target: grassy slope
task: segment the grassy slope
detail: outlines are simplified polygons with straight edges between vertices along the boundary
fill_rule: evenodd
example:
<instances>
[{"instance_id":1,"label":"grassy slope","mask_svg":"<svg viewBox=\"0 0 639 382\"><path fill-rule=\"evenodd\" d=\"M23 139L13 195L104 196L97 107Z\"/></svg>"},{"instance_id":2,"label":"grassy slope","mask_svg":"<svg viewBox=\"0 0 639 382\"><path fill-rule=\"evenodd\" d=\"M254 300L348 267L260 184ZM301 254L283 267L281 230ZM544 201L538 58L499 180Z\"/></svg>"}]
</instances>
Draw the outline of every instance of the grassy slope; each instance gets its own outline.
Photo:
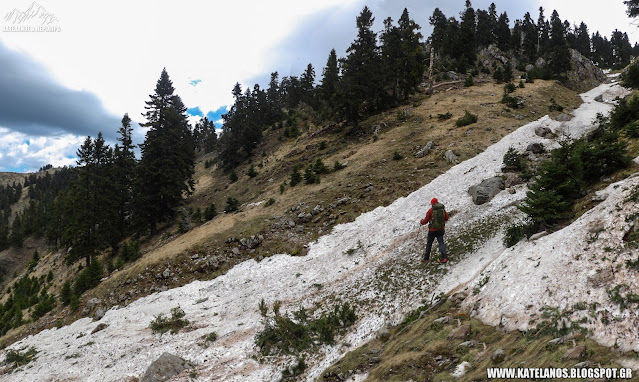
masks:
<instances>
[{"instance_id":1,"label":"grassy slope","mask_svg":"<svg viewBox=\"0 0 639 382\"><path fill-rule=\"evenodd\" d=\"M74 313L61 306L36 323L11 332L2 339L3 343L52 325L71 321L79 318L87 299L99 297L106 306L124 304L162 288L180 286L196 279L211 279L242 260L283 252L304 254L304 246L339 223L351 221L360 214L390 202L417 189L451 167L443 158L444 151L452 149L461 161L472 157L517 127L547 114L551 97L568 110L575 108L582 101L575 93L552 82L539 80L513 93L526 99L526 106L520 110L508 110L500 102L503 86L490 82L468 88L442 88L432 96L418 95L403 106L372 117L362 123L362 128L355 133L347 127L314 137L309 135L321 128L308 119L309 129L298 138L280 141L282 130L270 130L265 133L265 142L257 149L253 162L259 174L254 178L247 177L248 163L237 169L240 180L230 184L228 176L217 169L204 169L204 157L196 166L196 190L187 206L203 209L213 202L222 211L228 197L234 197L242 203L241 212L223 215L180 235L175 227L168 227L159 235L143 243L143 257L137 262L114 272L96 288L82 295L80 309ZM314 162L319 157L330 168L335 161L348 161L348 168L322 176L320 184L289 187L281 195L280 184L288 182L291 169L296 163L305 166ZM61 252L53 252L42 256L40 272L55 269L54 287L62 284L62 276L71 275L78 264L68 267L53 259ZM301 211L309 212L319 203L325 210L308 222L291 229L274 228L273 224L286 219L295 220ZM265 238L260 247L250 250L231 238L245 238L260 234ZM219 266L203 270L193 266L195 254L199 258L210 255L218 260ZM469 126L455 128L455 120L463 115L465 109L479 116L479 121ZM414 158L413 153L431 140L438 144L425 158ZM329 210L330 204L345 196L352 198L349 202ZM168 268L174 276L164 279L156 276ZM272 199L276 202L270 206L248 204ZM440 121L437 116L449 112L453 114L451 119ZM393 160L394 151L404 155L403 160ZM326 142L327 149L320 149L320 142ZM373 132L377 125L379 130L375 139Z\"/></svg>"}]
</instances>

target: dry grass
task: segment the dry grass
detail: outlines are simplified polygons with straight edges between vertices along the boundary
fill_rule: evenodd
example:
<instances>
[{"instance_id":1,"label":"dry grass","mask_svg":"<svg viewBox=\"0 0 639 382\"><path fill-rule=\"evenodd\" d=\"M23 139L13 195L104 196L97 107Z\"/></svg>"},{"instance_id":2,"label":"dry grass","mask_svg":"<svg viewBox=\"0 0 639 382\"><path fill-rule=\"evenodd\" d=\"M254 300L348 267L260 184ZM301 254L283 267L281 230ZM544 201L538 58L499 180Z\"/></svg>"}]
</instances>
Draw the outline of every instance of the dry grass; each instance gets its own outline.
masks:
<instances>
[{"instance_id":1,"label":"dry grass","mask_svg":"<svg viewBox=\"0 0 639 382\"><path fill-rule=\"evenodd\" d=\"M286 140L280 138L284 130L266 130L264 142L257 148L250 164L245 164L235 169L240 179L231 184L229 176L214 166L206 170L203 161L214 158L212 154L200 159L196 165L195 192L187 202L187 207L203 210L212 203L222 212L229 197L237 198L241 204L240 213L220 214L211 221L179 235L175 226L166 227L156 236L143 242L142 259L113 273L97 287L83 295L82 302L96 296L110 305L113 297L130 292L133 300L151 292L160 284L169 287L176 287L197 279L208 279L222 273L235 263L251 257L257 258L283 252L304 254L304 245L329 231L336 224L352 221L361 214L405 196L426 184L453 165L443 159L444 152L451 148L461 161L476 155L511 131L546 114L551 96L568 111L578 106L582 100L575 93L550 81L538 81L512 93L527 99L524 109L510 110L500 103L504 85L490 82L471 87L443 87L432 96L419 94L402 106L371 117L361 123L359 131L346 126L312 138L309 133L320 129L311 116L307 118L308 132L303 129L304 121L299 121L302 136ZM348 161L347 168L321 176L320 184L288 186L291 169L297 164L305 167L319 158L331 169L335 161ZM310 212L319 203L326 211L318 216L319 220L303 224L303 230L271 230L275 215L293 219L302 211ZM195 253L220 257L225 263L213 274L192 273L189 269L190 256ZM230 254L235 245L226 239L248 237L258 234L266 236L264 242L254 251L243 250L239 256ZM179 278L159 282L153 277L131 284L127 282L141 275L161 271L168 266L180 270ZM454 122L466 110L479 116L478 122L458 129ZM415 158L413 154L431 140L437 144L425 158ZM346 196L352 200L328 213L328 205ZM78 317L79 313L60 315L58 310L51 315L69 321ZM259 174L252 179L246 174L251 163ZM452 118L441 122L436 116L451 112ZM269 200L276 201L270 206L249 204ZM400 152L405 159L393 160L394 151ZM66 274L77 268L77 264L70 268L63 266ZM285 183L285 192L280 194L280 186ZM326 141L326 149L319 145Z\"/></svg>"}]
</instances>

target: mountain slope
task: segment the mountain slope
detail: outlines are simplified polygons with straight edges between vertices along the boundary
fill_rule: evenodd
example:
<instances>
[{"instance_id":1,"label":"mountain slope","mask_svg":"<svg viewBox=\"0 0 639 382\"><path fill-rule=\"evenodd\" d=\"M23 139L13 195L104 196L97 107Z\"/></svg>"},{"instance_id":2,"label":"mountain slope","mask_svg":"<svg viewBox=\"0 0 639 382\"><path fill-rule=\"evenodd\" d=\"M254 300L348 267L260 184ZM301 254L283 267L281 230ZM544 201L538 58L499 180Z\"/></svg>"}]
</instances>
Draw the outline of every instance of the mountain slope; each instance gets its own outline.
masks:
<instances>
[{"instance_id":1,"label":"mountain slope","mask_svg":"<svg viewBox=\"0 0 639 382\"><path fill-rule=\"evenodd\" d=\"M388 325L398 323L405 314L436 294L472 286L492 260L505 255L500 233L504 224L517 218L513 204L525 197L525 186L516 187L514 195L503 191L489 203L479 206L474 205L466 191L469 187L500 172L503 156L509 147L521 148L532 142L542 142L548 147L557 143L535 135L534 127L545 126L559 134L580 134L589 128L592 112L609 110L611 105L593 100L597 94L611 94L619 90L613 85L603 85L583 96L585 105L574 112L574 120L562 124L546 117L521 127L482 153L461 163L409 195L360 216L352 222L335 226L331 232L310 245L306 256L275 255L260 261L248 260L232 268L225 274L211 281L196 281L181 287L143 297L126 306L110 309L98 323L86 317L60 329L50 329L12 344L8 349L37 348L38 354L33 362L11 374L4 376L7 380L71 380L75 378L109 381L141 376L148 365L166 350L194 362L196 379L207 380L213 376L225 380L278 380L284 365L271 358L262 358L254 347L254 337L263 327L258 305L263 298L269 305L280 300L282 311L295 311L301 306L317 312L331 308L335 301L348 301L354 306L359 319L338 345L321 347L307 362L310 367L304 377L310 381L346 352L366 342ZM433 196L438 197L455 214L449 223L447 235L452 255L450 268L422 266L418 261L425 242L425 232L420 232L418 223ZM188 329L173 335L152 334L148 324L160 313L167 314L175 306L181 306L190 322ZM210 332L215 332L219 339L206 347L197 345ZM190 380L186 372L175 380ZM92 334L99 324L108 326ZM499 289L499 282L485 286ZM502 267L497 260L494 267Z\"/></svg>"}]
</instances>

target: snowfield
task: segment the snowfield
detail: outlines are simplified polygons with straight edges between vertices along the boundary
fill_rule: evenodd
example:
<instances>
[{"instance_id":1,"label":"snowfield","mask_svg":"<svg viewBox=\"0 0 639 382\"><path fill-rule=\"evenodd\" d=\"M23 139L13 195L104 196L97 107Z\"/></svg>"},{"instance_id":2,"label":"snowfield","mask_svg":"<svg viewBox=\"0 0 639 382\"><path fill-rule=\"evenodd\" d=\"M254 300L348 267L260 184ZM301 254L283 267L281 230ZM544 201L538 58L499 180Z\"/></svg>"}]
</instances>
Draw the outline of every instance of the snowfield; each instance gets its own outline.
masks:
<instances>
[{"instance_id":1,"label":"snowfield","mask_svg":"<svg viewBox=\"0 0 639 382\"><path fill-rule=\"evenodd\" d=\"M0 353L1 360L8 349L20 350L35 347L39 353L34 361L11 374L0 375L1 381L122 381L143 375L148 366L164 352L170 352L194 363L198 381L278 381L288 359L269 359L258 362L254 337L264 326L257 306L263 298L269 305L281 300L283 312L292 312L300 307L332 309L334 302L349 301L355 308L359 320L335 346L325 346L307 362L306 380L313 380L348 351L360 346L389 325L398 323L406 314L441 292L472 291L482 279L488 281L464 302L478 318L492 324L503 324L512 329L524 329L544 306L567 308L578 302L599 302L598 311L607 310L612 317L606 326L598 319L586 326L594 331L594 338L607 345L639 350L638 315L628 310L622 311L609 300L605 289L625 282L634 291L639 290L639 281L625 265L625 260L637 258L637 253L624 248L622 238L629 228L624 218L639 211L639 205L624 202L629 191L639 183L638 175L609 186L605 191L606 199L567 228L531 242L524 241L507 250L502 243L503 225L511 220L521 218L514 205L525 197L526 185L516 186L513 194L503 190L489 203L477 206L466 191L471 186L500 173L504 154L511 146L523 152L529 143L540 142L547 148L558 145L556 141L542 138L535 134L535 127L546 126L561 137L577 137L590 130L596 113L608 113L615 97L626 91L613 83L602 85L582 95L584 102L571 121L560 123L546 116L513 132L478 156L459 164L410 195L360 216L354 222L340 225L311 245L307 256L276 255L259 262L252 260L241 263L213 281L197 282L142 298L125 307L113 308L98 322L86 317L60 329L47 330L19 341ZM482 232L473 237L473 249L463 258L452 258L447 272L433 272L419 262L425 243L426 231L420 231L419 220L425 215L431 197L437 197L454 214L447 226L447 242L465 237L470 232ZM180 305L191 325L177 334L152 334L148 324L160 313L167 314ZM215 331L219 338L207 347L201 346L201 337ZM190 381L189 372L183 372L172 381ZM108 325L104 330L90 334L100 324Z\"/></svg>"}]
</instances>

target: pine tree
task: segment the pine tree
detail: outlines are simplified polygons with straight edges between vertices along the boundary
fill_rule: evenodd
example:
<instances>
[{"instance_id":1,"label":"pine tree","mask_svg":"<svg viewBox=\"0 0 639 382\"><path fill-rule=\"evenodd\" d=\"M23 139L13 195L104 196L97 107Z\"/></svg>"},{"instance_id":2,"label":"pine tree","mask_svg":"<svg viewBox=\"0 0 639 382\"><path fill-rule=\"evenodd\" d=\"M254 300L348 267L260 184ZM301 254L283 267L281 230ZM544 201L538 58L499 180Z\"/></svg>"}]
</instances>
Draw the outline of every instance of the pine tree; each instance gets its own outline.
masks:
<instances>
[{"instance_id":1,"label":"pine tree","mask_svg":"<svg viewBox=\"0 0 639 382\"><path fill-rule=\"evenodd\" d=\"M476 33L477 39L477 43L479 47L487 47L495 41L495 37L492 33L495 31L496 23L496 19L494 23L488 11L482 10L477 10L477 28Z\"/></svg>"},{"instance_id":2,"label":"pine tree","mask_svg":"<svg viewBox=\"0 0 639 382\"><path fill-rule=\"evenodd\" d=\"M509 51L511 46L511 41L512 37L509 25L509 20L506 12L504 12L500 15L496 24L495 31L495 38L499 49L505 52Z\"/></svg>"},{"instance_id":3,"label":"pine tree","mask_svg":"<svg viewBox=\"0 0 639 382\"><path fill-rule=\"evenodd\" d=\"M475 13L470 0L466 0L465 4L466 8L464 12L461 14L461 18L458 38L456 46L456 52L455 56L461 63L458 64L458 71L462 72L466 70L459 70L459 68L464 68L468 65L474 65L476 59L477 51L476 53L477 43L475 31L476 27Z\"/></svg>"},{"instance_id":4,"label":"pine tree","mask_svg":"<svg viewBox=\"0 0 639 382\"><path fill-rule=\"evenodd\" d=\"M266 108L265 121L264 121L266 125L270 125L275 123L281 120L283 115L282 110L280 91L278 76L279 76L278 72L273 72L270 77L269 86L266 91L267 104Z\"/></svg>"},{"instance_id":5,"label":"pine tree","mask_svg":"<svg viewBox=\"0 0 639 382\"><path fill-rule=\"evenodd\" d=\"M433 12L432 16L429 17L429 23L432 27L432 32L429 39L432 47L437 54L443 54L445 41L448 29L448 21L445 15L439 8L435 8Z\"/></svg>"},{"instance_id":6,"label":"pine tree","mask_svg":"<svg viewBox=\"0 0 639 382\"><path fill-rule=\"evenodd\" d=\"M557 76L559 76L571 69L570 56L568 45L565 38L565 31L564 26L556 10L552 14L551 19L550 40L548 45L549 55L548 65L551 71Z\"/></svg>"},{"instance_id":7,"label":"pine tree","mask_svg":"<svg viewBox=\"0 0 639 382\"><path fill-rule=\"evenodd\" d=\"M312 107L315 106L315 89L314 85L315 81L315 72L313 66L309 63L306 69L300 78L300 86L302 94L301 96L301 100Z\"/></svg>"},{"instance_id":8,"label":"pine tree","mask_svg":"<svg viewBox=\"0 0 639 382\"><path fill-rule=\"evenodd\" d=\"M548 25L544 15L544 8L539 6L539 14L537 22L537 38L538 36L537 45L537 53L540 57L544 55L548 47L550 37L549 36L549 25Z\"/></svg>"},{"instance_id":9,"label":"pine tree","mask_svg":"<svg viewBox=\"0 0 639 382\"><path fill-rule=\"evenodd\" d=\"M369 112L379 108L383 94L382 65L376 42L376 34L371 30L375 17L366 5L356 19L358 34L356 39L347 50L348 56L343 60L342 69L343 74L340 84L339 97L342 103L341 108L344 117L357 128L360 118L360 112Z\"/></svg>"},{"instance_id":10,"label":"pine tree","mask_svg":"<svg viewBox=\"0 0 639 382\"><path fill-rule=\"evenodd\" d=\"M529 62L535 62L537 56L538 36L538 32L537 27L533 21L529 13L526 13L523 20L522 25L523 42L522 43L523 57Z\"/></svg>"},{"instance_id":11,"label":"pine tree","mask_svg":"<svg viewBox=\"0 0 639 382\"><path fill-rule=\"evenodd\" d=\"M627 9L626 11L628 16L632 18L636 18L639 14L639 0L628 0L623 2L626 5Z\"/></svg>"},{"instance_id":12,"label":"pine tree","mask_svg":"<svg viewBox=\"0 0 639 382\"><path fill-rule=\"evenodd\" d=\"M587 58L591 58L591 52L590 37L587 26L584 22L581 22L576 32L576 50L580 52L584 56Z\"/></svg>"},{"instance_id":13,"label":"pine tree","mask_svg":"<svg viewBox=\"0 0 639 382\"><path fill-rule=\"evenodd\" d=\"M325 67L322 73L323 76L321 81L320 90L320 97L328 106L331 110L335 107L337 102L337 91L339 84L339 73L338 62L335 49L332 49L330 53Z\"/></svg>"},{"instance_id":14,"label":"pine tree","mask_svg":"<svg viewBox=\"0 0 639 382\"><path fill-rule=\"evenodd\" d=\"M185 114L186 108L179 97L174 94L174 89L167 73L164 68L157 82L155 92L146 103L144 115L148 122L142 125L149 128L144 142L141 146L142 157L139 163L135 185L136 215L144 227L150 228L152 235L156 232L157 224L172 218L175 214L175 210L181 203L184 196L190 194L193 187L194 157L193 141Z\"/></svg>"},{"instance_id":15,"label":"pine tree","mask_svg":"<svg viewBox=\"0 0 639 382\"><path fill-rule=\"evenodd\" d=\"M130 223L129 219L132 213L133 191L133 183L137 162L135 156L132 135L133 130L131 126L131 119L126 113L121 120L122 125L118 132L119 135L117 139L119 143L115 145L114 153L113 178L113 184L115 188L115 203L117 210L117 217L116 234L112 236L110 245L117 252L117 243L126 237L129 230Z\"/></svg>"}]
</instances>

